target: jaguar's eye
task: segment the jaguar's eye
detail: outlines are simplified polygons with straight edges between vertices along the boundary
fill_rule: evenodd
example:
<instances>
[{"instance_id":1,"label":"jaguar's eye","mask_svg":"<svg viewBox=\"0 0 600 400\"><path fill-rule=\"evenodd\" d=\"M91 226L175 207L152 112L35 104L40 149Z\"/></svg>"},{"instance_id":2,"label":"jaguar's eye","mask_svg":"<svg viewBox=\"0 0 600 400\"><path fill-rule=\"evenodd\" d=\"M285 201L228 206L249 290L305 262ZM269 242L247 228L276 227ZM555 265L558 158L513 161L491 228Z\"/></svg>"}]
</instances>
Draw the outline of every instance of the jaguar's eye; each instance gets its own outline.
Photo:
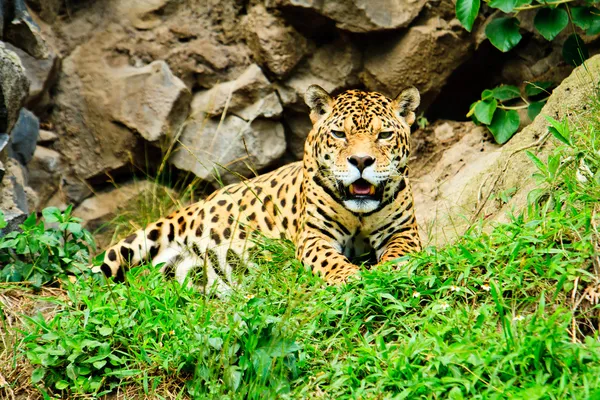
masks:
<instances>
[{"instance_id":1,"label":"jaguar's eye","mask_svg":"<svg viewBox=\"0 0 600 400\"><path fill-rule=\"evenodd\" d=\"M335 138L342 139L346 137L346 135L344 131L342 131L332 130L331 133Z\"/></svg>"},{"instance_id":2,"label":"jaguar's eye","mask_svg":"<svg viewBox=\"0 0 600 400\"><path fill-rule=\"evenodd\" d=\"M379 133L378 138L380 140L385 140L390 139L393 135L393 131L384 131Z\"/></svg>"}]
</instances>

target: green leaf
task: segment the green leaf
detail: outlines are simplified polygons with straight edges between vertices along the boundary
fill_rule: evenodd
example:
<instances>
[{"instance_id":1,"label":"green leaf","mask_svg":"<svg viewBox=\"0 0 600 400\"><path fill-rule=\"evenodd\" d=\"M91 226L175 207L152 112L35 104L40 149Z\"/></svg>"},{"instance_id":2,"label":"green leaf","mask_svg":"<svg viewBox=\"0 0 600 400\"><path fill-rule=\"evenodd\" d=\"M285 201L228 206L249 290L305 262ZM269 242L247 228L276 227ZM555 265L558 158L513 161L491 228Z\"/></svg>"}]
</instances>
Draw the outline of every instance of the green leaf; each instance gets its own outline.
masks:
<instances>
[{"instance_id":1,"label":"green leaf","mask_svg":"<svg viewBox=\"0 0 600 400\"><path fill-rule=\"evenodd\" d=\"M525 88L525 92L528 97L529 97L535 96L543 92L548 92L547 89L551 87L553 84L553 82L547 81L538 81L534 82L528 82Z\"/></svg>"},{"instance_id":2,"label":"green leaf","mask_svg":"<svg viewBox=\"0 0 600 400\"><path fill-rule=\"evenodd\" d=\"M570 139L571 135L569 129L568 122L562 123L549 116L545 116L546 120L552 125L548 128L550 133L557 139L562 142L570 146L571 144Z\"/></svg>"},{"instance_id":3,"label":"green leaf","mask_svg":"<svg viewBox=\"0 0 600 400\"><path fill-rule=\"evenodd\" d=\"M567 26L569 19L567 12L561 8L542 8L537 13L534 19L534 26L544 38L550 41L552 40Z\"/></svg>"},{"instance_id":4,"label":"green leaf","mask_svg":"<svg viewBox=\"0 0 600 400\"><path fill-rule=\"evenodd\" d=\"M459 387L457 386L456 386L452 388L448 394L448 399L451 400L463 400L464 398L462 393Z\"/></svg>"},{"instance_id":5,"label":"green leaf","mask_svg":"<svg viewBox=\"0 0 600 400\"><path fill-rule=\"evenodd\" d=\"M33 213L28 216L28 218L23 222L22 226L26 231L27 229L28 228L32 228L36 225L37 221L36 215L37 214Z\"/></svg>"},{"instance_id":6,"label":"green leaf","mask_svg":"<svg viewBox=\"0 0 600 400\"><path fill-rule=\"evenodd\" d=\"M113 330L112 328L106 326L102 326L97 328L98 332L103 336L107 336L111 334L112 334Z\"/></svg>"},{"instance_id":7,"label":"green leaf","mask_svg":"<svg viewBox=\"0 0 600 400\"><path fill-rule=\"evenodd\" d=\"M480 0L457 0L455 10L457 18L459 21L467 31L471 32L474 22L479 12L480 6Z\"/></svg>"},{"instance_id":8,"label":"green leaf","mask_svg":"<svg viewBox=\"0 0 600 400\"><path fill-rule=\"evenodd\" d=\"M534 102L530 103L527 109L527 113L528 117L532 122L535 118L541 111L545 103L545 101L541 101L539 102Z\"/></svg>"},{"instance_id":9,"label":"green leaf","mask_svg":"<svg viewBox=\"0 0 600 400\"><path fill-rule=\"evenodd\" d=\"M510 85L502 85L492 89L493 97L500 101L505 101L522 97L519 90L517 87Z\"/></svg>"},{"instance_id":10,"label":"green leaf","mask_svg":"<svg viewBox=\"0 0 600 400\"><path fill-rule=\"evenodd\" d=\"M7 222L5 220L4 214L1 209L0 212L0 229L2 229L7 226Z\"/></svg>"},{"instance_id":11,"label":"green leaf","mask_svg":"<svg viewBox=\"0 0 600 400\"><path fill-rule=\"evenodd\" d=\"M594 20L590 27L586 32L586 35L592 36L597 34L600 33L600 18L598 18ZM600 12L600 11L596 11L596 12Z\"/></svg>"},{"instance_id":12,"label":"green leaf","mask_svg":"<svg viewBox=\"0 0 600 400\"><path fill-rule=\"evenodd\" d=\"M66 367L65 371L68 377L73 381L75 381L76 380L78 376L75 370L75 365L72 363L71 363Z\"/></svg>"},{"instance_id":13,"label":"green leaf","mask_svg":"<svg viewBox=\"0 0 600 400\"><path fill-rule=\"evenodd\" d=\"M94 266L98 266L102 265L103 261L104 260L106 251L103 251L103 252L94 257L93 256L92 263Z\"/></svg>"},{"instance_id":14,"label":"green leaf","mask_svg":"<svg viewBox=\"0 0 600 400\"><path fill-rule=\"evenodd\" d=\"M76 235L80 234L83 228L82 227L79 223L76 223L70 222L66 224L65 230L66 230Z\"/></svg>"},{"instance_id":15,"label":"green leaf","mask_svg":"<svg viewBox=\"0 0 600 400\"><path fill-rule=\"evenodd\" d=\"M526 153L528 157L532 160L535 165L541 172L545 174L547 170L546 165L536 156L528 150L527 149Z\"/></svg>"},{"instance_id":16,"label":"green leaf","mask_svg":"<svg viewBox=\"0 0 600 400\"><path fill-rule=\"evenodd\" d=\"M486 100L492 97L493 97L493 91L488 89L486 89L482 92L481 96L481 100Z\"/></svg>"},{"instance_id":17,"label":"green leaf","mask_svg":"<svg viewBox=\"0 0 600 400\"><path fill-rule=\"evenodd\" d=\"M229 366L226 370L224 376L224 380L226 384L232 391L236 391L240 384L241 380L242 374L238 367L234 366Z\"/></svg>"},{"instance_id":18,"label":"green leaf","mask_svg":"<svg viewBox=\"0 0 600 400\"><path fill-rule=\"evenodd\" d=\"M519 22L517 18L512 18L504 17L495 19L488 24L485 29L485 33L487 37L494 46L503 52L507 52L516 46L520 41L522 37L519 31Z\"/></svg>"},{"instance_id":19,"label":"green leaf","mask_svg":"<svg viewBox=\"0 0 600 400\"><path fill-rule=\"evenodd\" d=\"M101 360L93 363L92 364L96 369L100 369L106 365L107 361L105 360Z\"/></svg>"},{"instance_id":20,"label":"green leaf","mask_svg":"<svg viewBox=\"0 0 600 400\"><path fill-rule=\"evenodd\" d=\"M498 109L495 113L491 123L488 127L498 144L505 144L514 134L518 129L520 121L518 113L514 110L506 110Z\"/></svg>"},{"instance_id":21,"label":"green leaf","mask_svg":"<svg viewBox=\"0 0 600 400\"><path fill-rule=\"evenodd\" d=\"M573 23L577 26L585 30L587 30L586 35L594 35L600 32L600 10L594 7L571 7L571 15Z\"/></svg>"},{"instance_id":22,"label":"green leaf","mask_svg":"<svg viewBox=\"0 0 600 400\"><path fill-rule=\"evenodd\" d=\"M475 117L482 123L488 125L491 123L494 113L497 108L497 99L489 99L487 100L482 100L477 103L474 110Z\"/></svg>"},{"instance_id":23,"label":"green leaf","mask_svg":"<svg viewBox=\"0 0 600 400\"><path fill-rule=\"evenodd\" d=\"M46 222L49 223L59 222L61 219L61 214L60 210L56 207L49 207L42 210L42 214Z\"/></svg>"},{"instance_id":24,"label":"green leaf","mask_svg":"<svg viewBox=\"0 0 600 400\"><path fill-rule=\"evenodd\" d=\"M44 368L37 368L33 370L32 375L32 383L35 383L33 384L40 382L44 377L46 373L46 369Z\"/></svg>"},{"instance_id":25,"label":"green leaf","mask_svg":"<svg viewBox=\"0 0 600 400\"><path fill-rule=\"evenodd\" d=\"M593 8L589 7L571 7L571 14L573 23L577 26L585 30L590 28L593 22L595 16L592 13Z\"/></svg>"},{"instance_id":26,"label":"green leaf","mask_svg":"<svg viewBox=\"0 0 600 400\"><path fill-rule=\"evenodd\" d=\"M564 43L562 53L564 60L569 64L577 66L582 64L589 57L589 53L587 48L585 44L581 38L576 34L571 34Z\"/></svg>"},{"instance_id":27,"label":"green leaf","mask_svg":"<svg viewBox=\"0 0 600 400\"><path fill-rule=\"evenodd\" d=\"M59 380L55 385L56 389L61 390L63 390L69 387L69 386L68 382L64 380Z\"/></svg>"},{"instance_id":28,"label":"green leaf","mask_svg":"<svg viewBox=\"0 0 600 400\"><path fill-rule=\"evenodd\" d=\"M533 0L493 0L488 3L490 7L499 9L506 13L512 13L515 8L530 4Z\"/></svg>"}]
</instances>

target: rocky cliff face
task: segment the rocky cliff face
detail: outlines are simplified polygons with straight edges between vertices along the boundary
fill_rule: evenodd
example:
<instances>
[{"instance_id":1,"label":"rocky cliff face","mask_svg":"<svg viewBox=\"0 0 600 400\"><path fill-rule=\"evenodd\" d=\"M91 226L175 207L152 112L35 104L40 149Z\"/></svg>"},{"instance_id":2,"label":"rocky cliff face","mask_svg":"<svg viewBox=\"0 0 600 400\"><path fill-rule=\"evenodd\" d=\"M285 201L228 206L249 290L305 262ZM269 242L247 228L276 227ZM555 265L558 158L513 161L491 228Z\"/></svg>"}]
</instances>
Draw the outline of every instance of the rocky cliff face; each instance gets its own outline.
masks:
<instances>
[{"instance_id":1,"label":"rocky cliff face","mask_svg":"<svg viewBox=\"0 0 600 400\"><path fill-rule=\"evenodd\" d=\"M119 206L108 193L116 186L170 169L172 177L191 175L213 187L259 173L302 157L303 143L310 126L302 96L309 85L318 84L335 94L350 87L374 90L393 96L410 84L422 91L422 110L432 123L441 116L452 121L438 121L414 135L413 168L416 177L426 177L449 147L462 143L453 153L457 165L494 149L484 131L465 121L468 107L484 89L499 83L516 84L540 78L563 79L571 68L559 61L559 50L540 40L526 23L527 37L513 55L501 55L476 32L469 34L455 20L452 0L345 1L271 0L105 0L53 1L28 0L26 9L22 0L0 0L22 5L32 30L29 42L18 49L0 43L0 74L3 87L4 114L0 113L0 132L11 132L13 147L23 135L26 139L14 157L37 193L31 207L76 205L95 195L101 195L108 216ZM475 30L481 30L489 13L484 10ZM432 198L431 187L415 185ZM6 166L8 154L0 152L0 161ZM102 218L94 213L95 224Z\"/></svg>"}]
</instances>

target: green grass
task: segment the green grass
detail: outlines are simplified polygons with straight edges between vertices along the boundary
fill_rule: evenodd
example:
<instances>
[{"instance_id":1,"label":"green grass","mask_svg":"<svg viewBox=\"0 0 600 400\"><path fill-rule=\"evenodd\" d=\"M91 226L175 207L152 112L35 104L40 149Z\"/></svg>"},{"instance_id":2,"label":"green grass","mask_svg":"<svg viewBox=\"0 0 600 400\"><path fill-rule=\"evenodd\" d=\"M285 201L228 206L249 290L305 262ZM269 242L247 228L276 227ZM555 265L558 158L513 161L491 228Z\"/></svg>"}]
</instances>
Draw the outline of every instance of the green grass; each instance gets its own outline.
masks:
<instances>
[{"instance_id":1,"label":"green grass","mask_svg":"<svg viewBox=\"0 0 600 400\"><path fill-rule=\"evenodd\" d=\"M530 193L528 210L489 230L476 225L454 243L442 248L430 247L411 257L403 267L389 265L366 271L345 285L330 288L300 265L289 242L262 240L254 265L235 292L225 299L206 295L163 278L155 268L144 266L130 270L126 284L114 284L88 278L66 286L66 295L56 299L57 309L52 315L28 317L15 341L15 364L26 357L33 367L31 382L45 398L99 397L107 393L119 393L119 398L173 398L262 399L266 398L399 399L587 399L600 398L600 345L597 332L599 308L585 296L597 285L598 253L597 211L600 198L599 108L596 104L570 123L553 124L557 147L546 160L530 155L538 170L539 187Z\"/></svg>"}]
</instances>

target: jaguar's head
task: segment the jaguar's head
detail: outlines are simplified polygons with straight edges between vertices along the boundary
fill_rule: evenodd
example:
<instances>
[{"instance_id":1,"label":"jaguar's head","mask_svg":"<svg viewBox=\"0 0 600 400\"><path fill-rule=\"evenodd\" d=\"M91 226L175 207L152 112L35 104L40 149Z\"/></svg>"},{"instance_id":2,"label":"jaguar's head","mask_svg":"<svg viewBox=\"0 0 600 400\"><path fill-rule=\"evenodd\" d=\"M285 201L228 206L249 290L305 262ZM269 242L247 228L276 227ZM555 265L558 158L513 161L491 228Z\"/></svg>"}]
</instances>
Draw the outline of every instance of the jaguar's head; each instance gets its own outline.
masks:
<instances>
[{"instance_id":1,"label":"jaguar's head","mask_svg":"<svg viewBox=\"0 0 600 400\"><path fill-rule=\"evenodd\" d=\"M410 150L410 126L415 120L415 109L419 106L420 98L418 90L412 87L405 90L393 100L379 93L350 90L333 97L318 85L311 85L305 95L305 100L310 109L310 116L313 126L305 145L304 157L305 171L349 210L355 213L368 213L376 210L387 200L405 187L404 179Z\"/></svg>"}]
</instances>

